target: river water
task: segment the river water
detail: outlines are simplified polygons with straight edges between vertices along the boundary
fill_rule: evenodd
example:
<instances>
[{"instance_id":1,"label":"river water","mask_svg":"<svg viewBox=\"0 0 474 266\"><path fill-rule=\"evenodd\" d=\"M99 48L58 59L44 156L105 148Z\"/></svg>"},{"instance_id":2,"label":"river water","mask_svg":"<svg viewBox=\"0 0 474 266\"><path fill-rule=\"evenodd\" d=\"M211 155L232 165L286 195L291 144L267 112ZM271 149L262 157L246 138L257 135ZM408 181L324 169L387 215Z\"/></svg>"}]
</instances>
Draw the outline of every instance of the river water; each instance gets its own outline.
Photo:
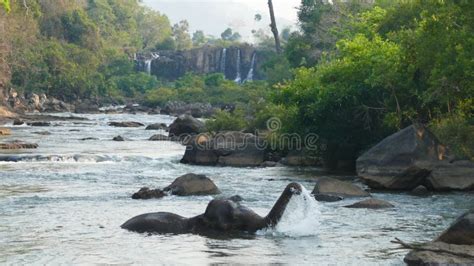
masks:
<instances>
[{"instance_id":1,"label":"river water","mask_svg":"<svg viewBox=\"0 0 474 266\"><path fill-rule=\"evenodd\" d=\"M121 224L133 216L148 212L167 211L186 216L193 216L202 213L212 196L184 197L172 196L157 200L131 200L131 194L143 186L164 187L180 175L192 172L209 176L222 191L222 196L241 195L244 199L243 204L265 216L287 184L293 181L299 182L310 192L314 186L316 177L325 175L323 171L313 168L292 168L288 167L256 168L210 167L183 165L178 162L186 149L178 143L146 141L149 137L160 131L147 131L143 128L116 128L106 125L111 121L138 121L144 123L172 123L173 117L158 115L81 115L89 121L75 121L53 122L53 126L44 128L23 126L13 127L13 135L0 140L18 139L40 144L38 149L14 153L24 161L16 162L0 162L0 264L87 264L91 263L122 264L192 264L196 265L216 263L262 264L271 263L310 264L366 264L402 264L406 251L389 242L396 237L408 242L430 240L446 228L453 219L474 205L474 195L466 193L437 194L426 198L413 197L406 194L373 193L374 197L392 202L397 207L389 210L350 209L342 207L356 201L349 200L333 203L320 203L310 200L307 193L294 198L277 229L236 237L207 237L196 235L151 235L129 232L120 228ZM123 142L110 141L117 134L131 140ZM38 135L37 131L46 131L52 135ZM98 139L85 141L79 139L93 137Z\"/></svg>"}]
</instances>

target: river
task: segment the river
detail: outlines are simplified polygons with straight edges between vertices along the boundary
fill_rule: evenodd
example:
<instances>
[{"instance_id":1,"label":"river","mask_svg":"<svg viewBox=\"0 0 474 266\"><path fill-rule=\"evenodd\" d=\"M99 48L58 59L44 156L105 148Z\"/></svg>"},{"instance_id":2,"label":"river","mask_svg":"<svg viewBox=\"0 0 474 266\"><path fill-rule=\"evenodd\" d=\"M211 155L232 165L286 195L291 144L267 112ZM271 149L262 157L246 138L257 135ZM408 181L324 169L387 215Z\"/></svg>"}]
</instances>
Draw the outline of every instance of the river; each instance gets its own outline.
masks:
<instances>
[{"instance_id":1,"label":"river","mask_svg":"<svg viewBox=\"0 0 474 266\"><path fill-rule=\"evenodd\" d=\"M148 212L167 211L186 216L201 214L212 197L208 196L183 197L171 196L156 200L132 200L130 196L142 186L163 187L171 183L176 177L190 172L208 175L226 196L239 195L245 200L241 203L263 215L267 213L287 184L293 181L300 182L309 192L313 189L316 177L326 175L321 169L285 167L261 168L208 167L185 165L178 163L186 148L174 142L152 142L147 140L151 135L164 132L143 130L144 128L116 128L106 125L111 121L137 121L145 124L173 122L173 117L160 115L99 114L81 116L90 119L86 121L59 121L48 127L14 126L12 135L0 140L18 139L39 144L39 149L11 153L25 159L19 162L0 162L0 264L88 264L92 263L119 264L187 264L200 265L217 263L250 264L282 263L297 264L355 264L402 264L406 251L389 242L397 237L407 242L431 240L449 225L453 219L474 206L474 195L467 193L438 194L424 198L415 197L400 193L373 193L374 197L389 201L395 205L394 209L382 210L348 209L344 207L357 199L331 203L322 203L309 200L307 194L294 197L280 224L276 229L235 238L192 235L151 235L129 232L120 228L121 224L133 216ZM112 138L118 134L131 140L123 142L113 142ZM41 135L34 132L47 130L51 135ZM98 139L85 141L79 139L88 137Z\"/></svg>"}]
</instances>

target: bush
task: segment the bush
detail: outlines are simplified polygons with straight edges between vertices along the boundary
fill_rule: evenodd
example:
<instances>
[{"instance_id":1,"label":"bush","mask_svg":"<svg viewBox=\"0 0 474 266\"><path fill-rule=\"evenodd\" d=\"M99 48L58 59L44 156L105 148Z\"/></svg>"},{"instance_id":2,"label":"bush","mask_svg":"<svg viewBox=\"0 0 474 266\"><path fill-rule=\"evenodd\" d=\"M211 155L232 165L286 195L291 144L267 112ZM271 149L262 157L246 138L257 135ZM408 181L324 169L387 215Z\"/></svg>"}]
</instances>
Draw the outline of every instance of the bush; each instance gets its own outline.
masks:
<instances>
[{"instance_id":1,"label":"bush","mask_svg":"<svg viewBox=\"0 0 474 266\"><path fill-rule=\"evenodd\" d=\"M431 122L430 128L443 144L447 145L457 158L461 159L465 159L474 160L474 125L468 123L468 122L464 117L457 115L437 120Z\"/></svg>"},{"instance_id":2,"label":"bush","mask_svg":"<svg viewBox=\"0 0 474 266\"><path fill-rule=\"evenodd\" d=\"M245 129L247 123L245 119L244 112L240 110L237 110L232 113L225 111L220 111L216 112L212 118L206 121L206 129L210 132L235 131L239 131Z\"/></svg>"},{"instance_id":3,"label":"bush","mask_svg":"<svg viewBox=\"0 0 474 266\"><path fill-rule=\"evenodd\" d=\"M154 89L147 92L146 91L145 98L145 103L146 105L155 107L156 106L163 106L169 101L174 99L177 95L177 91L174 89L167 88L163 87L163 88Z\"/></svg>"}]
</instances>

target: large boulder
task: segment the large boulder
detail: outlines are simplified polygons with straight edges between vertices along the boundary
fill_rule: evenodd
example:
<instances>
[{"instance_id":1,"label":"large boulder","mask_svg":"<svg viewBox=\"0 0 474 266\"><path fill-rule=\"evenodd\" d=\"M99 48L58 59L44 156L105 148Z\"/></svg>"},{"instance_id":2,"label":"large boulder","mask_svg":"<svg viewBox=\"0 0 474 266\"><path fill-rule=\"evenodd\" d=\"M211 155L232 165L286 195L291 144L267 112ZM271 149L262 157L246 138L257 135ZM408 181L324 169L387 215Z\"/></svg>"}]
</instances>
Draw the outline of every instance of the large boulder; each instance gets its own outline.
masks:
<instances>
[{"instance_id":1,"label":"large boulder","mask_svg":"<svg viewBox=\"0 0 474 266\"><path fill-rule=\"evenodd\" d=\"M461 216L452 223L449 228L440 235L437 240L443 242L450 244L463 245L474 245L474 208Z\"/></svg>"},{"instance_id":2,"label":"large boulder","mask_svg":"<svg viewBox=\"0 0 474 266\"><path fill-rule=\"evenodd\" d=\"M163 191L169 192L174 195L182 196L199 195L209 195L220 194L220 191L211 179L210 179L204 175L199 175L190 173L179 177L172 182L172 184L164 188Z\"/></svg>"},{"instance_id":3,"label":"large boulder","mask_svg":"<svg viewBox=\"0 0 474 266\"><path fill-rule=\"evenodd\" d=\"M265 160L265 149L259 145L259 140L254 134L233 131L216 134L215 136L211 137L203 135L199 135L190 141L181 162L184 163L200 165L215 165L228 166L245 167L249 166L253 167L260 166Z\"/></svg>"},{"instance_id":4,"label":"large boulder","mask_svg":"<svg viewBox=\"0 0 474 266\"><path fill-rule=\"evenodd\" d=\"M320 201L337 201L335 200L351 197L370 197L369 193L361 188L349 182L337 180L337 179L327 177L323 177L318 179L316 184L312 192L316 199Z\"/></svg>"},{"instance_id":5,"label":"large boulder","mask_svg":"<svg viewBox=\"0 0 474 266\"><path fill-rule=\"evenodd\" d=\"M380 189L403 190L411 190L420 185L436 190L468 190L474 188L474 164L470 162L452 162L447 150L429 130L422 126L418 125L412 125L388 137L372 148L357 159L357 173L370 187Z\"/></svg>"},{"instance_id":6,"label":"large boulder","mask_svg":"<svg viewBox=\"0 0 474 266\"><path fill-rule=\"evenodd\" d=\"M451 264L474 265L474 209L467 212L454 221L449 228L442 233L435 241L424 244L411 251L405 256L404 261L409 265L432 265Z\"/></svg>"},{"instance_id":7,"label":"large boulder","mask_svg":"<svg viewBox=\"0 0 474 266\"><path fill-rule=\"evenodd\" d=\"M144 124L137 122L129 121L125 121L127 122L109 122L108 126L119 127L140 127L144 126Z\"/></svg>"},{"instance_id":8,"label":"large boulder","mask_svg":"<svg viewBox=\"0 0 474 266\"><path fill-rule=\"evenodd\" d=\"M202 132L205 126L204 122L201 121L197 119L190 115L181 115L170 125L169 130L169 136L172 137L179 137L185 135L193 135L198 134Z\"/></svg>"}]
</instances>

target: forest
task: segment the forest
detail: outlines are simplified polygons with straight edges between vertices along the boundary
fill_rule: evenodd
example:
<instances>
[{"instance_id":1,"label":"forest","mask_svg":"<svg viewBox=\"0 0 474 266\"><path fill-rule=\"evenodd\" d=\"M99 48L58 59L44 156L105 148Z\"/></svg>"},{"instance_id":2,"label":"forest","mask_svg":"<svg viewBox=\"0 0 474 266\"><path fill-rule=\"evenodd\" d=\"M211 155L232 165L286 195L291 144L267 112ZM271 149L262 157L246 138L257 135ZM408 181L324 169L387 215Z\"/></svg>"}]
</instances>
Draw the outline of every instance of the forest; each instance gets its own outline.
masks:
<instances>
[{"instance_id":1,"label":"forest","mask_svg":"<svg viewBox=\"0 0 474 266\"><path fill-rule=\"evenodd\" d=\"M474 5L473 1L455 0L449 1L431 0L395 1L379 0L374 3L359 1L335 1L331 4L320 0L302 0L298 10L298 30L283 29L277 38L281 43L281 49L275 49L273 36L255 30L258 49L267 55L264 64L265 80L240 85L225 79L219 74L199 75L190 73L174 82L164 81L137 70L132 58L135 53L156 50L180 50L207 45L223 46L240 42L240 35L228 29L218 38L207 36L201 30L191 34L186 20L172 26L166 15L145 7L138 2L122 0L54 1L43 0L15 1L2 0L3 9L0 22L4 32L2 39L2 83L24 92L43 92L67 101L88 98L113 103L136 101L150 105L162 105L171 100L207 102L214 104L234 104L238 107L232 113L220 112L215 115L216 120L209 123L212 130L243 129L250 131L265 128L265 120L277 113L282 122L281 133L317 134L332 149L326 156L347 157L352 160L363 151L386 136L413 123L421 123L427 125L462 158L474 159L474 57Z\"/></svg>"}]
</instances>

